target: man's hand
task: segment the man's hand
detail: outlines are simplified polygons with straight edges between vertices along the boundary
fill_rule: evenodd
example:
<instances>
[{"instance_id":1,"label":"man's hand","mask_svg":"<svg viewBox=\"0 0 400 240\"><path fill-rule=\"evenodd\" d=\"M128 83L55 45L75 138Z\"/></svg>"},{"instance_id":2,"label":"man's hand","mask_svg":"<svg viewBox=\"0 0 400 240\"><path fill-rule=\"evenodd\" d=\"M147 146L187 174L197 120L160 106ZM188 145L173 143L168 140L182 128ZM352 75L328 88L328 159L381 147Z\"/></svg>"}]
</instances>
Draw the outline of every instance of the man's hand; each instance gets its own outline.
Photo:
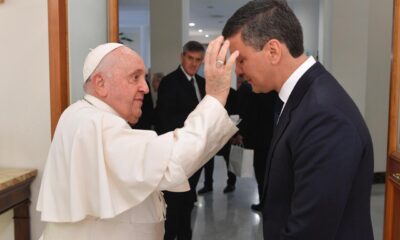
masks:
<instances>
[{"instance_id":1,"label":"man's hand","mask_svg":"<svg viewBox=\"0 0 400 240\"><path fill-rule=\"evenodd\" d=\"M209 43L205 56L205 67L206 89L206 94L215 97L223 105L225 105L231 84L231 74L232 68L239 54L238 50L231 54L225 65L226 56L229 46L229 40L224 40L222 36L220 36Z\"/></svg>"}]
</instances>

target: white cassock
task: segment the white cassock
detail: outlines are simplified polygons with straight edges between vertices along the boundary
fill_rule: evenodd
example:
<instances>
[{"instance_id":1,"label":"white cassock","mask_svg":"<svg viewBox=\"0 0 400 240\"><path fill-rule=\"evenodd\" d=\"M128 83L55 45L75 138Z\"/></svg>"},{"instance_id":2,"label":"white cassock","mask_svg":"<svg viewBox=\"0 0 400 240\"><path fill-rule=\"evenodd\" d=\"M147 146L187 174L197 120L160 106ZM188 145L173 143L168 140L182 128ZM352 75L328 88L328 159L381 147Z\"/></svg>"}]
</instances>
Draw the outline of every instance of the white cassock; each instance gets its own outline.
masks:
<instances>
[{"instance_id":1,"label":"white cassock","mask_svg":"<svg viewBox=\"0 0 400 240\"><path fill-rule=\"evenodd\" d=\"M60 119L52 142L42 179L37 208L41 213L41 220L47 222L43 235L43 240L104 240L162 240L164 233L165 204L160 190L179 191L189 191L188 178L219 150L237 130L223 106L214 97L206 96L188 117L183 128L158 136L154 131L140 130L132 130L125 120L120 117L108 104L87 94L84 99L73 104L65 110Z\"/></svg>"}]
</instances>

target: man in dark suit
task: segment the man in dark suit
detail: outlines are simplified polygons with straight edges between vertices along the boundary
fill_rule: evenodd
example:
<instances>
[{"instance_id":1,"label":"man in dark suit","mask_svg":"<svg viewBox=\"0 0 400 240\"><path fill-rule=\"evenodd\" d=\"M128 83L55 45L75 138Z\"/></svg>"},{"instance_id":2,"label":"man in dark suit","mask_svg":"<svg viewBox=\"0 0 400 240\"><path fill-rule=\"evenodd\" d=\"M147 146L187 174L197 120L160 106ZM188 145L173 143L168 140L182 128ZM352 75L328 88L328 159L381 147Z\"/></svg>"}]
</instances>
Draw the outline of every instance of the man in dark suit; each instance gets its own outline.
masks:
<instances>
[{"instance_id":1,"label":"man in dark suit","mask_svg":"<svg viewBox=\"0 0 400 240\"><path fill-rule=\"evenodd\" d=\"M132 128L134 129L151 130L154 122L154 112L153 101L151 93L148 93L144 95L144 96L142 108L142 114L137 123L133 124L129 123ZM150 86L148 81L146 79L146 84L150 90Z\"/></svg>"},{"instance_id":2,"label":"man in dark suit","mask_svg":"<svg viewBox=\"0 0 400 240\"><path fill-rule=\"evenodd\" d=\"M284 104L274 131L268 156L262 203L264 238L270 240L287 240L291 239L304 240L323 240L327 239L344 240L373 240L373 234L370 213L370 198L373 175L373 149L370 134L361 114L353 101L331 74L319 63L304 54L302 30L298 20L285 1L271 0L249 2L238 10L228 21L223 31L223 36L230 41L230 51L238 50L240 54L236 62L236 73L248 80L255 92L268 92L275 90Z\"/></svg>"},{"instance_id":3,"label":"man in dark suit","mask_svg":"<svg viewBox=\"0 0 400 240\"><path fill-rule=\"evenodd\" d=\"M238 109L240 117L242 120L238 126L242 138L241 141L245 148L252 149L254 150L253 164L260 203L262 194L266 165L266 159L272 137L273 131L274 107L278 97L275 91L272 91L268 93L256 93L252 92L251 85L244 81L245 82L238 81ZM251 204L251 209L255 211L261 211L261 203Z\"/></svg>"},{"instance_id":4,"label":"man in dark suit","mask_svg":"<svg viewBox=\"0 0 400 240\"><path fill-rule=\"evenodd\" d=\"M158 134L162 134L166 132L172 131L177 128L183 127L184 122L188 116L195 108L199 102L205 95L205 79L198 75L197 73L203 60L205 49L199 42L194 41L190 41L184 45L181 57L181 65L174 71L164 77L161 82L158 91L158 96L156 108L156 130ZM201 170L199 170L193 176L189 178L190 191L184 192L173 192L165 191L164 195L167 206L167 212L165 226L165 240L172 240L176 238L179 240L186 240L191 239L192 234L191 225L191 214L196 198L196 186L199 179Z\"/></svg>"},{"instance_id":5,"label":"man in dark suit","mask_svg":"<svg viewBox=\"0 0 400 240\"><path fill-rule=\"evenodd\" d=\"M224 145L224 146L216 155L223 157L226 164L227 170L227 184L222 193L229 193L235 191L236 179L236 175L229 170L229 157L231 146L231 140ZM198 192L199 196L200 195L213 191L213 179L214 163L214 159L212 159L203 166L204 171L204 186ZM233 115L238 115L237 91L230 87L228 98L226 103L225 108L230 116Z\"/></svg>"}]
</instances>

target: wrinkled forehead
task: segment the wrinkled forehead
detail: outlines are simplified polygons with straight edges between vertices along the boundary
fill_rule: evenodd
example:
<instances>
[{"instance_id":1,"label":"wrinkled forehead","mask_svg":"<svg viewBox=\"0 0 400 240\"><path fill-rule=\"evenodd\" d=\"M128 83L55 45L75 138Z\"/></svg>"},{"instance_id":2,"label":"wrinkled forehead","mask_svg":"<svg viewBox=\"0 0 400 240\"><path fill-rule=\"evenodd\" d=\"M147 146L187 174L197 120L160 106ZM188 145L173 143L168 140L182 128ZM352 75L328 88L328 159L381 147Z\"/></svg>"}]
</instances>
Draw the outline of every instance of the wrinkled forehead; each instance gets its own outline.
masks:
<instances>
[{"instance_id":1,"label":"wrinkled forehead","mask_svg":"<svg viewBox=\"0 0 400 240\"><path fill-rule=\"evenodd\" d=\"M115 56L120 64L126 68L135 71L140 70L146 73L147 71L146 66L145 68L144 62L140 55L138 53L127 47L122 47L124 48L117 49L116 52L117 55Z\"/></svg>"}]
</instances>

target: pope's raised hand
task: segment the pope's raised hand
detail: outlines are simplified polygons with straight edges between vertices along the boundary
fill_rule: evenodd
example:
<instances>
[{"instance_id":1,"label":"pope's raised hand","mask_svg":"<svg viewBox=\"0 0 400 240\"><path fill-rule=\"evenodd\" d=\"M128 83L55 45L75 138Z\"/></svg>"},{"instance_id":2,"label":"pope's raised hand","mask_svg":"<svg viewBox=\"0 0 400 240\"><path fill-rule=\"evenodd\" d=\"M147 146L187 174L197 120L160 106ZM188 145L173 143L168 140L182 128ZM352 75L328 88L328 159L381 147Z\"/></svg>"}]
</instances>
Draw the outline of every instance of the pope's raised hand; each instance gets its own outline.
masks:
<instances>
[{"instance_id":1,"label":"pope's raised hand","mask_svg":"<svg viewBox=\"0 0 400 240\"><path fill-rule=\"evenodd\" d=\"M231 84L232 69L235 62L239 54L238 51L236 51L230 55L226 62L226 57L229 46L229 41L220 36L209 43L205 56L204 64L205 64L206 91L206 94L214 97L224 105L225 105Z\"/></svg>"}]
</instances>

